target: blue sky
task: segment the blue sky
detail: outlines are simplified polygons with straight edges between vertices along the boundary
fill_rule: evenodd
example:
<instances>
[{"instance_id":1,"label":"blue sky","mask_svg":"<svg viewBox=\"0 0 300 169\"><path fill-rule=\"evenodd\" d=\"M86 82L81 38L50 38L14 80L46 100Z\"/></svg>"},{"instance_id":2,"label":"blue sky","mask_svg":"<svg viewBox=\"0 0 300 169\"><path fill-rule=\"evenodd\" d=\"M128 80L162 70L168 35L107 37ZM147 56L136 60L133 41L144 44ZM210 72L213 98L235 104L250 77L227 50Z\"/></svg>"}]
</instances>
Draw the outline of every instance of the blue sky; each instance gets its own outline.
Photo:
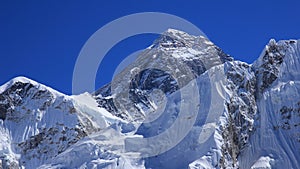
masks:
<instances>
[{"instance_id":1,"label":"blue sky","mask_svg":"<svg viewBox=\"0 0 300 169\"><path fill-rule=\"evenodd\" d=\"M107 23L125 15L141 12L162 12L176 15L189 21L200 28L214 43L236 59L252 63L259 55L270 38L281 39L300 39L300 2L296 0L274 1L226 1L216 0L202 1L198 0L182 1L177 0L167 1L152 0L146 1L137 0L119 1L114 0L108 1L46 1L8 1L0 0L0 7L0 83L2 84L14 77L22 75L43 83L67 94L71 94L72 86L72 75L76 59L83 45L92 34ZM98 71L96 82L97 88L109 82L116 67L122 60L131 53L149 46L158 35L149 35L136 36L126 39L115 46L105 57Z\"/></svg>"}]
</instances>

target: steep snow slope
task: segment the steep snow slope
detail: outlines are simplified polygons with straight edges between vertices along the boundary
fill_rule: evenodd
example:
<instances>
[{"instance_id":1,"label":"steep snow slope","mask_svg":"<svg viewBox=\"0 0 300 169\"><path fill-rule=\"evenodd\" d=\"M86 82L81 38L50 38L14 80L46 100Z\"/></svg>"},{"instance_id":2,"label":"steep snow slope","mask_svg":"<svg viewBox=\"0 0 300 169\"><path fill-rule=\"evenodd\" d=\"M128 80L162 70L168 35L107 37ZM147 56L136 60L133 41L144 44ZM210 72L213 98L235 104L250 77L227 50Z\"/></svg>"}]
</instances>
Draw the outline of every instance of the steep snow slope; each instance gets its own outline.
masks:
<instances>
[{"instance_id":1,"label":"steep snow slope","mask_svg":"<svg viewBox=\"0 0 300 169\"><path fill-rule=\"evenodd\" d=\"M253 124L256 111L255 99L254 95L255 89L255 82L256 82L254 74L248 64L241 62L236 61L232 62L228 62L223 65L224 69L222 74L223 82L216 87L217 91L221 91L218 89L220 85L224 92L219 96L223 97L215 101L215 98L210 98L212 102L211 105L214 107L219 104L218 112L217 109L213 109L212 114L219 114L214 118L215 124L210 128L210 132L214 134L209 141L205 143L201 142L196 145L203 146L196 154L197 158L188 165L190 169L203 168L238 168L239 165L237 159L241 150L248 144L248 140L252 133L253 129ZM207 133L206 128L199 136ZM217 93L212 93L212 97L216 97ZM212 83L216 83L216 79L212 79ZM203 127L210 125L210 123L206 123ZM204 115L208 111L204 109ZM201 157L199 151L203 151ZM209 70L216 72L213 68ZM203 124L199 124L200 128Z\"/></svg>"},{"instance_id":2,"label":"steep snow slope","mask_svg":"<svg viewBox=\"0 0 300 169\"><path fill-rule=\"evenodd\" d=\"M253 164L252 168L259 168L263 163L265 168L299 168L300 142L300 80L299 68L300 64L300 45L299 41L293 40L275 42L274 40L271 40L262 54L258 61L253 64L253 68L259 71L258 78L258 89L261 91L257 93L258 118L256 122L256 130L250 140L250 146L245 149L241 154L240 159L241 168L250 168Z\"/></svg>"},{"instance_id":3,"label":"steep snow slope","mask_svg":"<svg viewBox=\"0 0 300 169\"><path fill-rule=\"evenodd\" d=\"M205 155L209 156L211 165L221 167L238 166L236 158L241 150L247 143L250 133L253 129L253 123L256 112L255 93L256 79L250 66L245 63L232 61L232 58L225 54L211 42L203 37L198 37L192 36L180 31L171 29L166 32L138 57L136 61L116 76L113 82L96 92L95 95L100 107L104 107L109 109L111 113L130 121L138 121L149 120L148 116L152 117L154 113L159 114L159 118L155 116L154 120L149 123L144 122L137 130L136 134L142 135L145 138L156 138L155 136L162 134L169 130L178 118L182 101L188 102L191 106L182 112L186 114L192 112L198 114L195 121L187 121L186 123L195 123L190 132L186 133L187 137L172 149L166 152L161 150L153 157L145 158L146 166L151 168L182 168L187 167L189 163ZM193 110L193 101L181 98L180 94L186 85L196 78L199 93L199 99L195 105L199 105L200 110ZM173 143L169 141L168 145L160 145L173 138L167 137L158 139L155 145L148 145L146 154L152 154L157 151L156 147L163 147L162 150ZM140 145L130 146L130 151L141 151L145 145L139 142ZM159 98L150 96L158 90L162 91L158 94ZM189 98L197 98L191 90ZM168 163L169 160L174 160L172 164ZM174 135L181 135L175 132ZM217 140L212 136L216 135ZM138 74L134 74L137 70Z\"/></svg>"},{"instance_id":4,"label":"steep snow slope","mask_svg":"<svg viewBox=\"0 0 300 169\"><path fill-rule=\"evenodd\" d=\"M52 89L24 77L15 78L0 87L0 161L2 168L115 168L120 169L127 168L177 169L188 168L192 169L209 168L299 168L300 164L300 73L300 42L295 40L279 41L271 40L257 61L250 65L246 63L235 61L206 38L193 36L177 30L170 29L166 32L139 56L137 60L118 74L111 83L92 94L86 93L74 96L67 96Z\"/></svg>"},{"instance_id":5,"label":"steep snow slope","mask_svg":"<svg viewBox=\"0 0 300 169\"><path fill-rule=\"evenodd\" d=\"M112 116L103 109L94 110L87 105L80 102L79 96L73 98L62 94L50 88L23 77L18 77L0 87L0 105L1 127L1 158L3 166L22 166L30 168L34 168L42 164L47 160L53 158L84 137L91 133L105 128L116 121L121 121L117 118Z\"/></svg>"}]
</instances>

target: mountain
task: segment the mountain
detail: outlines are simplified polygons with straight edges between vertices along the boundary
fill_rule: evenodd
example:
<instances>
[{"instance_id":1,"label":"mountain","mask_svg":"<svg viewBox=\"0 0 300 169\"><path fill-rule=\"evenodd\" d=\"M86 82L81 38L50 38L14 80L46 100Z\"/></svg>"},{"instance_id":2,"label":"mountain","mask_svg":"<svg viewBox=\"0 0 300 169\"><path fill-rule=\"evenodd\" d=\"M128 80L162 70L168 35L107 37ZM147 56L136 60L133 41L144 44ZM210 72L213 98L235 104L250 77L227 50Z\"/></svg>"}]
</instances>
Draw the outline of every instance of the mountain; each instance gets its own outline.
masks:
<instances>
[{"instance_id":1,"label":"mountain","mask_svg":"<svg viewBox=\"0 0 300 169\"><path fill-rule=\"evenodd\" d=\"M174 169L240 168L260 169L265 168L300 168L300 152L300 40L270 41L258 59L252 64L235 60L206 38L201 36L197 37L178 30L170 29L165 32L149 47L142 52L136 60L115 76L111 82L93 93L68 96L46 86L24 77L15 78L0 87L0 161L3 168L130 168Z\"/></svg>"},{"instance_id":2,"label":"mountain","mask_svg":"<svg viewBox=\"0 0 300 169\"><path fill-rule=\"evenodd\" d=\"M191 80L196 78L207 70L213 67L234 59L226 54L219 48L203 36L198 37L189 35L187 33L171 29L170 29L165 32L148 48L143 51L135 61L135 62L126 67L122 72L115 76L112 82L101 88L94 93L96 99L100 107L105 108L113 114L117 116L131 120L143 119L145 115L144 111L155 111L155 107L151 107L153 101L148 95L155 89L160 90L164 93L170 94L176 91L180 88L188 84ZM119 98L124 95L129 95L125 102L119 103ZM126 107L117 107L116 102ZM113 103L112 95L116 95ZM176 73L172 73L175 69ZM131 84L127 84L129 80ZM143 90L143 94L139 92Z\"/></svg>"}]
</instances>

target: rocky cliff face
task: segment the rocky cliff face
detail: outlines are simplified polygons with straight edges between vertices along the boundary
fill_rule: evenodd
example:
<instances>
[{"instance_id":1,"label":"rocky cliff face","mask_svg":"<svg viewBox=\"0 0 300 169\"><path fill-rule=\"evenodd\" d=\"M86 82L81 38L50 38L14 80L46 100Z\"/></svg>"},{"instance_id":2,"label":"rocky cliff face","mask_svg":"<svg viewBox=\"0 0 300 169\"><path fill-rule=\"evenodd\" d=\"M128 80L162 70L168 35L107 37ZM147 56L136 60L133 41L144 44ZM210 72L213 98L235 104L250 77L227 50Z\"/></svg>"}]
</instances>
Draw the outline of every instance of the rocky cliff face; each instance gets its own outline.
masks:
<instances>
[{"instance_id":1,"label":"rocky cliff face","mask_svg":"<svg viewBox=\"0 0 300 169\"><path fill-rule=\"evenodd\" d=\"M136 60L117 75L112 82L92 94L86 93L76 96L67 96L43 85L23 77L15 78L0 87L0 160L2 168L148 168L156 168L175 169L188 168L192 169L207 168L299 168L300 126L300 50L299 41L294 40L280 41L271 40L259 58L252 65L239 61L235 61L206 38L193 36L183 32L171 29L164 33L155 41L153 45L143 51Z\"/></svg>"}]
</instances>

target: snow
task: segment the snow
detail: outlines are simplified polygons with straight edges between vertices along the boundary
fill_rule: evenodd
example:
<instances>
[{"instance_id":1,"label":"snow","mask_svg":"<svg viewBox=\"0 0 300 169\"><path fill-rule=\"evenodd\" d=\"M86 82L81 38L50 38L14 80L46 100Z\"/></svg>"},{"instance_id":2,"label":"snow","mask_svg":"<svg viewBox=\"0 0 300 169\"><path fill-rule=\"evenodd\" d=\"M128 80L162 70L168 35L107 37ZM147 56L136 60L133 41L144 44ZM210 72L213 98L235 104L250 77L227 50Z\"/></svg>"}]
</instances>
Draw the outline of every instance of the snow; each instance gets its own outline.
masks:
<instances>
[{"instance_id":1,"label":"snow","mask_svg":"<svg viewBox=\"0 0 300 169\"><path fill-rule=\"evenodd\" d=\"M112 115L102 108L98 107L96 102L91 95L87 93L77 96L68 96L58 92L48 87L31 80L24 77L17 77L0 87L2 93L18 82L28 87L23 88L19 84L19 88L11 92L1 104L14 104L12 114L8 114L5 121L0 120L1 124L0 130L1 138L0 151L2 159L2 164L7 157L7 165L20 165L25 161L24 167L29 168L35 168L43 163L48 159L54 157L60 151L65 149L70 145L72 141L78 139L81 130L87 133L97 130L104 129L113 124L118 123L125 123L124 121ZM27 90L25 95L23 95L23 90ZM45 151L49 153L46 154L42 153ZM40 144L35 145L35 141ZM79 127L84 124L83 128Z\"/></svg>"},{"instance_id":2,"label":"snow","mask_svg":"<svg viewBox=\"0 0 300 169\"><path fill-rule=\"evenodd\" d=\"M42 90L48 90L57 96L63 96L64 94L53 89L42 84L28 78L23 76L20 76L16 77L4 84L0 86L0 93L3 93L5 90L9 88L14 84L18 82L31 84Z\"/></svg>"},{"instance_id":3,"label":"snow","mask_svg":"<svg viewBox=\"0 0 300 169\"><path fill-rule=\"evenodd\" d=\"M122 121L122 119L118 118L115 116L114 116L106 110L104 108L100 108L99 109L98 104L94 98L91 94L86 92L87 93L79 94L81 95L76 95L70 96L78 103L78 107L86 107L86 108L91 110L92 111L87 111L87 113L92 112L96 113L94 115L98 114L98 115L100 114L105 117L114 120Z\"/></svg>"},{"instance_id":4,"label":"snow","mask_svg":"<svg viewBox=\"0 0 300 169\"><path fill-rule=\"evenodd\" d=\"M298 168L299 166L300 143L298 139L300 134L299 133L300 129L294 124L298 124L300 119L297 115L298 103L300 100L300 92L299 65L300 67L299 43L295 40L291 45L289 41L280 41L276 43L273 41L269 42L274 45L280 46L288 44L284 59L279 69L278 77L267 90L262 93L263 97L261 97L257 100L258 110L260 112L259 117L255 122L257 126L255 133L251 136L250 141L251 147L247 147L242 153L240 157L240 167L245 168ZM284 115L286 114L290 115L291 117ZM293 110L290 112L291 107ZM288 109L284 109L285 106Z\"/></svg>"},{"instance_id":5,"label":"snow","mask_svg":"<svg viewBox=\"0 0 300 169\"><path fill-rule=\"evenodd\" d=\"M0 158L3 167L10 167L14 165L25 168L69 168L142 169L151 168L174 169L245 168L258 169L281 168L299 168L300 164L300 112L300 42L295 40L279 41L271 40L258 60L252 65L237 61L228 61L224 63L220 60L219 52L214 44L204 37L191 36L181 31L170 29L163 33L172 39L161 38L138 57L136 62L130 65L117 75L111 86L114 93L102 98L116 100L121 98L124 105L117 107L120 112L128 115L128 119L120 119L104 108L100 108L94 95L87 93L69 96L63 94L51 88L24 77L17 77L6 83L0 87L0 107L10 106L5 113L1 112L4 120L0 120ZM150 109L145 109L145 105L138 103L134 105L138 108L134 110L129 100L124 99L122 92L128 91L128 80L145 68L164 68L168 66L177 73L181 73L182 69L179 65L168 65L177 61L184 63L194 62L199 60L205 67L204 71L197 75L195 79L181 86L180 90L167 94L155 89L148 96ZM26 94L22 95L23 87L8 93L4 93L16 83L30 84L34 86L27 90ZM261 72L274 74L274 80L270 82ZM158 83L164 81L167 76L162 76L152 80ZM274 64L273 58L282 56L282 63ZM258 89L264 82L269 82L263 90ZM182 74L181 78L187 78L187 74ZM144 93L139 87L137 91ZM171 85L177 84L172 80ZM258 91L253 91L252 86Z\"/></svg>"},{"instance_id":6,"label":"snow","mask_svg":"<svg viewBox=\"0 0 300 169\"><path fill-rule=\"evenodd\" d=\"M272 168L270 163L275 161L274 160L274 159L271 158L267 156L265 157L260 157L251 168L252 169L270 169Z\"/></svg>"},{"instance_id":7,"label":"snow","mask_svg":"<svg viewBox=\"0 0 300 169\"><path fill-rule=\"evenodd\" d=\"M78 168L82 167L83 168L85 167L92 168L93 165L97 168L120 169L126 168L139 169L143 169L143 162L137 159L133 159L127 158L121 155L122 150L124 145L123 146L123 141L125 137L121 135L118 131L111 128L101 132L95 133L77 143L69 148L64 152L56 157L47 162L49 164L45 164L39 167L40 169L45 168L49 168L50 166L54 168Z\"/></svg>"},{"instance_id":8,"label":"snow","mask_svg":"<svg viewBox=\"0 0 300 169\"><path fill-rule=\"evenodd\" d=\"M153 142L148 142L144 143L136 138L128 140L128 141L125 145L130 146L125 150L130 151L134 151L151 154L157 154L157 156L146 159L146 164L151 168L183 168L193 161L206 155L211 149L219 147L214 140L214 134L216 129L216 125L223 111L224 107L223 102L224 102L223 97L218 94L224 95L224 87L220 87L218 92L216 83L220 86L225 83L224 74L224 65L219 65L210 69L196 80L199 88L200 99L200 103L199 105L200 109L196 118L195 123L188 134L180 143L175 145L176 136L180 135L181 130L178 128L169 129L170 134L164 137L157 137L154 144L150 144ZM151 123L150 128L145 127L139 132L148 138L150 135L155 134L160 129L168 128L169 123L175 123L167 116L171 114L176 114L176 110L178 111L180 96L179 98L178 91L168 96L168 103L164 113L157 122ZM192 121L188 122L182 121L178 126L183 129L187 123L193 123ZM165 150L167 146L172 146L174 143L174 147L168 151L161 154L161 150ZM186 113L193 110L184 109L180 111ZM190 104L192 102L188 100L183 100ZM190 98L195 98L190 93ZM210 96L211 99L204 99ZM173 163L168 163L171 159ZM187 113L183 116L189 116ZM213 160L218 157L216 155ZM180 117L176 118L180 120Z\"/></svg>"}]
</instances>

